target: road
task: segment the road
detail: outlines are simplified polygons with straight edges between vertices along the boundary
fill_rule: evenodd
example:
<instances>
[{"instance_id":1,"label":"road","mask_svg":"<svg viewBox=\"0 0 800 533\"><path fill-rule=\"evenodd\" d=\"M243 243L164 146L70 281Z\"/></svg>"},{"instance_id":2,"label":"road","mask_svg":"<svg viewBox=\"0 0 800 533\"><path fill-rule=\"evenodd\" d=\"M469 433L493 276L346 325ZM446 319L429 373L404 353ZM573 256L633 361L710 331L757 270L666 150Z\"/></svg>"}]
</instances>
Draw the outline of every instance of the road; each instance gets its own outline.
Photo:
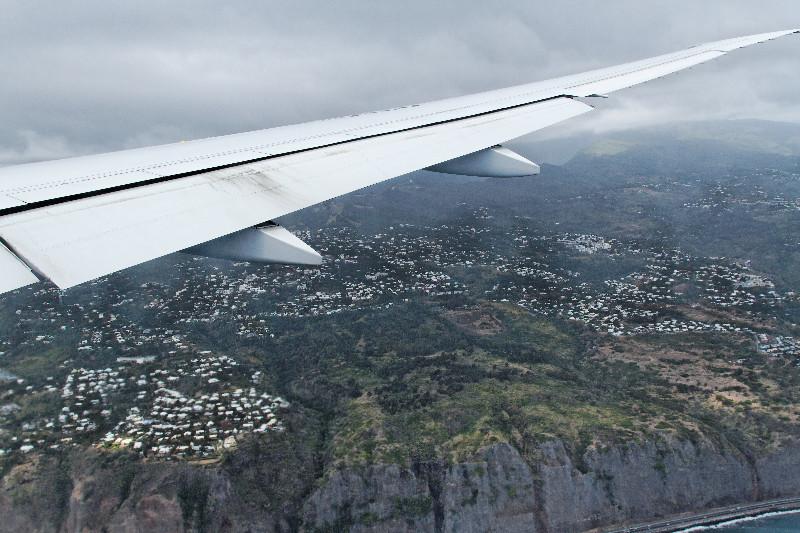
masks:
<instances>
[{"instance_id":1,"label":"road","mask_svg":"<svg viewBox=\"0 0 800 533\"><path fill-rule=\"evenodd\" d=\"M664 533L671 532L692 527L712 525L736 519L770 512L800 509L800 498L784 498L749 504L743 504L716 509L697 514L674 517L658 521L618 528L602 530L606 533Z\"/></svg>"}]
</instances>

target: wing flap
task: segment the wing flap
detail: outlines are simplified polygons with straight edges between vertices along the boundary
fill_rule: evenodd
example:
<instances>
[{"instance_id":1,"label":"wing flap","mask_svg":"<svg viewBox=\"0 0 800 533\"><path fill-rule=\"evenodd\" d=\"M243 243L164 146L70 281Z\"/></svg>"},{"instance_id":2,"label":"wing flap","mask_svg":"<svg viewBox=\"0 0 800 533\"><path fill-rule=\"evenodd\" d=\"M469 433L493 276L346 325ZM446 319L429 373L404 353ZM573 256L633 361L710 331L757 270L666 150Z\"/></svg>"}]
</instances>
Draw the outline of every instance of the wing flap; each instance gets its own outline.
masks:
<instances>
[{"instance_id":1,"label":"wing flap","mask_svg":"<svg viewBox=\"0 0 800 533\"><path fill-rule=\"evenodd\" d=\"M484 149L589 111L591 107L577 100L561 98L472 118L265 160L170 181L55 205L0 218L0 235L33 267L64 288L220 237L390 178Z\"/></svg>"}]
</instances>

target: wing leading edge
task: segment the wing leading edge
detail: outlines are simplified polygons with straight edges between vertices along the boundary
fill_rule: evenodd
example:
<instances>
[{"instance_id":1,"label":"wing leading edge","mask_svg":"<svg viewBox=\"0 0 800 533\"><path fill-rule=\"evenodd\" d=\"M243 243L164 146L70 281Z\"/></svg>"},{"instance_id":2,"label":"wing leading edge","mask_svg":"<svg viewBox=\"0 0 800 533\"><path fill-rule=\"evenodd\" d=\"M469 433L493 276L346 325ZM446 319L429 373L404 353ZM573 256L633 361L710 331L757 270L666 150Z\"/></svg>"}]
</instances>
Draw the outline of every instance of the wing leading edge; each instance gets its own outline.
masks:
<instances>
[{"instance_id":1,"label":"wing leading edge","mask_svg":"<svg viewBox=\"0 0 800 533\"><path fill-rule=\"evenodd\" d=\"M7 246L0 249L0 293L34 282L32 270L64 288L263 223L263 222L378 182L482 150L590 111L591 107L574 98L603 95L708 61L736 49L800 31L789 30L709 43L675 53L566 77L397 109L209 139L0 169L0 236Z\"/></svg>"}]
</instances>

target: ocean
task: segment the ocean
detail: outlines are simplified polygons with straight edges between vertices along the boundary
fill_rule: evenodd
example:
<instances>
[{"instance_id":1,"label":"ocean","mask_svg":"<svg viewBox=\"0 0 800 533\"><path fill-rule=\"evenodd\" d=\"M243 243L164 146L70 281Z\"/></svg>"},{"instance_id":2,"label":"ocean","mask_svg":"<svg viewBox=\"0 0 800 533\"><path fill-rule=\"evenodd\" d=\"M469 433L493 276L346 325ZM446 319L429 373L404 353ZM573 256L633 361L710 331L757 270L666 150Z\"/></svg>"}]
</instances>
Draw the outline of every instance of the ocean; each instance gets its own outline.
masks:
<instances>
[{"instance_id":1,"label":"ocean","mask_svg":"<svg viewBox=\"0 0 800 533\"><path fill-rule=\"evenodd\" d=\"M777 533L800 532L800 511L788 511L790 512L769 513L759 516L740 519L714 526L690 528L682 531L682 533L706 531L716 533Z\"/></svg>"}]
</instances>

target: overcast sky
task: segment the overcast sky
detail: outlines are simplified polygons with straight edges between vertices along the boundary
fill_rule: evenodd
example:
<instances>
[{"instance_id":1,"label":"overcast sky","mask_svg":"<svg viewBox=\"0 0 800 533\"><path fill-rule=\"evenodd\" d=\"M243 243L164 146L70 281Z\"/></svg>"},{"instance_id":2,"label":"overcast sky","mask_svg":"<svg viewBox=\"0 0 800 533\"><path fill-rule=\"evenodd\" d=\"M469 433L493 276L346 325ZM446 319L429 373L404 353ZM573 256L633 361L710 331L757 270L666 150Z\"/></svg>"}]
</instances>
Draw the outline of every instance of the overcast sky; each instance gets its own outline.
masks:
<instances>
[{"instance_id":1,"label":"overcast sky","mask_svg":"<svg viewBox=\"0 0 800 533\"><path fill-rule=\"evenodd\" d=\"M538 80L677 50L702 42L753 33L800 27L800 7L797 0L558 0L481 1L265 0L219 2L190 0L117 2L105 0L3 1L0 24L0 164L68 156L224 134L402 105ZM800 35L752 47L678 75L616 93L595 112L543 135L566 135L578 130L603 131L684 119L755 118L800 122L800 39Z\"/></svg>"}]
</instances>

